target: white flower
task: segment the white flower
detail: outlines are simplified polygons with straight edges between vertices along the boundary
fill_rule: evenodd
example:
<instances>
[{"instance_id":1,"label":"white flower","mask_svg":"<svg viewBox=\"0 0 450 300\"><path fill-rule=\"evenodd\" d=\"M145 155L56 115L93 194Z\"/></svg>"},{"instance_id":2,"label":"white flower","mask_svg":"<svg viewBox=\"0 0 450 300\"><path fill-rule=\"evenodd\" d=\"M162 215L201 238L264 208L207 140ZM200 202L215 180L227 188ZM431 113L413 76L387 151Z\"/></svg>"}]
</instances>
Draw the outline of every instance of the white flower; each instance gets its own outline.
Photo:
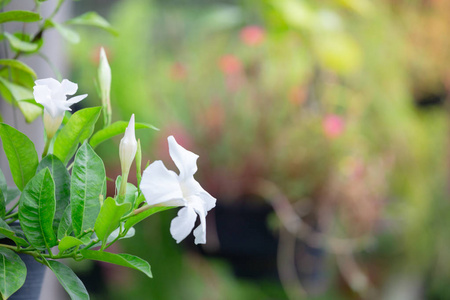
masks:
<instances>
[{"instance_id":1,"label":"white flower","mask_svg":"<svg viewBox=\"0 0 450 300\"><path fill-rule=\"evenodd\" d=\"M111 80L111 69L108 62L105 51L104 52L103 46L100 51L100 61L98 71L98 78L103 101L109 101L110 96Z\"/></svg>"},{"instance_id":2,"label":"white flower","mask_svg":"<svg viewBox=\"0 0 450 300\"><path fill-rule=\"evenodd\" d=\"M36 80L33 93L36 102L42 104L44 107L44 125L48 136L52 137L61 124L64 114L66 110L71 110L70 106L84 99L88 95L86 94L77 96L67 99L67 95L74 95L78 88L78 85L66 79L62 80L61 83L51 77L46 79Z\"/></svg>"},{"instance_id":3,"label":"white flower","mask_svg":"<svg viewBox=\"0 0 450 300\"><path fill-rule=\"evenodd\" d=\"M73 95L77 91L78 85L66 79L65 79L60 83L56 80L52 78L48 78L46 79L36 80L33 93L35 98L36 102L42 104L45 110L51 117L56 118L63 115L66 110L71 110L70 106L84 99L87 95L87 94L76 96L67 100L67 95Z\"/></svg>"},{"instance_id":4,"label":"white flower","mask_svg":"<svg viewBox=\"0 0 450 300\"><path fill-rule=\"evenodd\" d=\"M173 237L179 244L193 229L198 215L200 219L200 225L194 230L195 244L202 244L206 243L206 222L205 218L208 211L215 207L216 199L203 189L193 176L197 170L196 162L198 158L197 155L185 149L178 144L172 135L168 139L170 155L180 172L179 176L174 172L167 169L161 161L156 161L149 165L144 172L140 186L146 200L149 205L154 205L159 204L167 206L185 206L178 212L178 216L171 221L170 231Z\"/></svg>"},{"instance_id":5,"label":"white flower","mask_svg":"<svg viewBox=\"0 0 450 300\"><path fill-rule=\"evenodd\" d=\"M135 136L135 125L134 114L132 114L129 123L127 127L123 138L121 139L119 147L119 155L121 163L122 176L126 176L129 172L131 165L136 154L137 148L137 142Z\"/></svg>"}]
</instances>

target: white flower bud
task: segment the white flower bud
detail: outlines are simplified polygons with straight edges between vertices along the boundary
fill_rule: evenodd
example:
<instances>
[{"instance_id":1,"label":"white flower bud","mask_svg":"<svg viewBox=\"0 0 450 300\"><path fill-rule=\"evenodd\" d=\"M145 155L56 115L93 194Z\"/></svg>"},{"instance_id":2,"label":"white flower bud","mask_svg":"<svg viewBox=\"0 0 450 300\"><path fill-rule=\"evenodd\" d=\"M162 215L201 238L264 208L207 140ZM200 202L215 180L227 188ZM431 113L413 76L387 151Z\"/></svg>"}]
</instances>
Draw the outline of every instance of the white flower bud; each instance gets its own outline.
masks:
<instances>
[{"instance_id":1,"label":"white flower bud","mask_svg":"<svg viewBox=\"0 0 450 300\"><path fill-rule=\"evenodd\" d=\"M108 101L108 103L110 98L111 78L111 69L108 62L103 46L100 51L100 59L98 71L98 78L101 92L102 96L102 101Z\"/></svg>"},{"instance_id":2,"label":"white flower bud","mask_svg":"<svg viewBox=\"0 0 450 300\"><path fill-rule=\"evenodd\" d=\"M134 114L133 114L126 129L124 136L120 141L119 150L120 161L121 161L122 176L128 175L131 165L135 157L137 149L137 142L135 136L135 125Z\"/></svg>"}]
</instances>

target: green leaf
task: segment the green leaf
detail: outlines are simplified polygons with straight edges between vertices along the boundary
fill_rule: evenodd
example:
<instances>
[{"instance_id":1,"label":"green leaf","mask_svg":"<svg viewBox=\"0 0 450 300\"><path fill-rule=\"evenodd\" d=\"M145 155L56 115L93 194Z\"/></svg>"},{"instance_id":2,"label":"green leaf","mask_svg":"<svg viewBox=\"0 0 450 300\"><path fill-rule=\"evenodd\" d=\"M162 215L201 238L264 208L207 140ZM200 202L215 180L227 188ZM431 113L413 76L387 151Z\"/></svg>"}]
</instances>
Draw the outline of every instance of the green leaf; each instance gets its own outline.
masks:
<instances>
[{"instance_id":1,"label":"green leaf","mask_svg":"<svg viewBox=\"0 0 450 300\"><path fill-rule=\"evenodd\" d=\"M29 246L29 244L26 240L22 238L17 236L16 234L6 222L2 219L0 219L0 234L4 235L7 238L15 242L17 245L25 247Z\"/></svg>"},{"instance_id":2,"label":"green leaf","mask_svg":"<svg viewBox=\"0 0 450 300\"><path fill-rule=\"evenodd\" d=\"M9 42L12 49L17 52L21 51L24 52L32 52L38 49L39 45L34 43L24 41L19 38L18 37L7 32L5 32L4 35L7 39Z\"/></svg>"},{"instance_id":3,"label":"green leaf","mask_svg":"<svg viewBox=\"0 0 450 300\"><path fill-rule=\"evenodd\" d=\"M65 126L62 128L57 136L54 144L53 153L55 155L66 165L75 152L78 145L91 136L96 122L100 114L101 107L94 107L80 110L73 114Z\"/></svg>"},{"instance_id":4,"label":"green leaf","mask_svg":"<svg viewBox=\"0 0 450 300\"><path fill-rule=\"evenodd\" d=\"M40 171L36 176L32 178L23 191L19 201L19 218L20 224L28 240L36 249L41 250L48 249L56 245L56 237L52 227L55 210L55 186L50 172L47 168Z\"/></svg>"},{"instance_id":5,"label":"green leaf","mask_svg":"<svg viewBox=\"0 0 450 300\"><path fill-rule=\"evenodd\" d=\"M1 189L0 192L0 218L1 218L5 217L6 211L6 201L5 196L2 191Z\"/></svg>"},{"instance_id":6,"label":"green leaf","mask_svg":"<svg viewBox=\"0 0 450 300\"><path fill-rule=\"evenodd\" d=\"M109 196L104 202L97 219L94 229L97 236L102 242L102 250L106 245L106 241L109 236L115 229L119 227L121 217L131 208L131 204L125 203L118 205L114 199Z\"/></svg>"},{"instance_id":7,"label":"green leaf","mask_svg":"<svg viewBox=\"0 0 450 300\"><path fill-rule=\"evenodd\" d=\"M0 190L6 194L7 192L7 184L6 179L1 169L0 170Z\"/></svg>"},{"instance_id":8,"label":"green leaf","mask_svg":"<svg viewBox=\"0 0 450 300\"><path fill-rule=\"evenodd\" d=\"M74 247L82 245L87 245L89 242L90 241L88 237L87 241L86 239L80 239L70 236L66 236L59 242L58 249L62 252L71 248Z\"/></svg>"},{"instance_id":9,"label":"green leaf","mask_svg":"<svg viewBox=\"0 0 450 300\"><path fill-rule=\"evenodd\" d=\"M14 21L15 22L35 22L40 20L41 18L39 14L34 12L28 11L18 10L14 10L16 11L12 11L2 12L0 14L0 23L10 22Z\"/></svg>"},{"instance_id":10,"label":"green leaf","mask_svg":"<svg viewBox=\"0 0 450 300\"><path fill-rule=\"evenodd\" d=\"M124 231L126 232L133 226L153 214L163 211L173 208L175 207L171 206L166 206L168 207L162 206L156 206L129 218L127 220L124 225Z\"/></svg>"},{"instance_id":11,"label":"green leaf","mask_svg":"<svg viewBox=\"0 0 450 300\"><path fill-rule=\"evenodd\" d=\"M57 233L57 238L60 240L69 235L73 231L71 217L71 205L67 206L60 221Z\"/></svg>"},{"instance_id":12,"label":"green leaf","mask_svg":"<svg viewBox=\"0 0 450 300\"><path fill-rule=\"evenodd\" d=\"M42 115L42 108L39 106L29 102L30 101L26 100L24 101L20 101L17 103L19 107L27 122L30 123L34 121L37 118Z\"/></svg>"},{"instance_id":13,"label":"green leaf","mask_svg":"<svg viewBox=\"0 0 450 300\"><path fill-rule=\"evenodd\" d=\"M95 133L90 140L90 143L93 148L95 148L101 143L111 138L120 134L124 134L125 130L128 125L128 122L122 121L118 121L103 129ZM152 125L141 123L135 123L135 129L139 129L150 128L156 130L160 130Z\"/></svg>"},{"instance_id":14,"label":"green leaf","mask_svg":"<svg viewBox=\"0 0 450 300\"><path fill-rule=\"evenodd\" d=\"M14 200L20 195L20 190L14 187L8 187L8 189L6 195L6 203L7 205Z\"/></svg>"},{"instance_id":15,"label":"green leaf","mask_svg":"<svg viewBox=\"0 0 450 300\"><path fill-rule=\"evenodd\" d=\"M5 99L12 103L13 98L19 107L25 118L27 122L32 122L38 117L42 114L42 107L36 103L33 97L32 90L23 86L13 83L7 80L0 76L0 85L2 93Z\"/></svg>"},{"instance_id":16,"label":"green leaf","mask_svg":"<svg viewBox=\"0 0 450 300\"><path fill-rule=\"evenodd\" d=\"M84 230L93 229L100 209L99 195L105 196L104 186L106 181L105 169L102 161L89 144L83 143L76 154L71 179L71 205L72 223L75 236L79 236Z\"/></svg>"},{"instance_id":17,"label":"green leaf","mask_svg":"<svg viewBox=\"0 0 450 300\"><path fill-rule=\"evenodd\" d=\"M54 273L56 277L66 291L68 293L72 300L89 300L89 295L85 287L81 281L70 268L63 264L57 261L49 260L48 259L47 263L49 267Z\"/></svg>"},{"instance_id":18,"label":"green leaf","mask_svg":"<svg viewBox=\"0 0 450 300\"><path fill-rule=\"evenodd\" d=\"M17 69L24 71L32 76L34 77L32 78L37 78L37 76L33 69L29 67L29 66L22 62L14 59L0 59L0 65L2 65L7 66L12 68Z\"/></svg>"},{"instance_id":19,"label":"green leaf","mask_svg":"<svg viewBox=\"0 0 450 300\"><path fill-rule=\"evenodd\" d=\"M38 165L38 157L33 143L28 137L14 128L4 123L0 123L0 137L3 143L3 148L8 159L13 179L19 190L23 190L28 181L34 176Z\"/></svg>"},{"instance_id":20,"label":"green leaf","mask_svg":"<svg viewBox=\"0 0 450 300\"><path fill-rule=\"evenodd\" d=\"M76 44L80 42L80 36L76 32L64 25L49 19L47 19L46 22L46 26L49 27L53 27L60 33L62 37L68 41L73 44Z\"/></svg>"},{"instance_id":21,"label":"green leaf","mask_svg":"<svg viewBox=\"0 0 450 300\"><path fill-rule=\"evenodd\" d=\"M139 194L135 202L134 207L136 209L138 208L141 203L145 201L145 198L143 194L141 194L143 193Z\"/></svg>"},{"instance_id":22,"label":"green leaf","mask_svg":"<svg viewBox=\"0 0 450 300\"><path fill-rule=\"evenodd\" d=\"M26 88L31 92L33 90L35 78L29 73L24 71L24 70L13 68L0 68L0 77L13 83Z\"/></svg>"},{"instance_id":23,"label":"green leaf","mask_svg":"<svg viewBox=\"0 0 450 300\"><path fill-rule=\"evenodd\" d=\"M105 30L117 36L118 32L102 17L95 12L88 12L84 14L67 21L66 24L77 25L83 25L94 26Z\"/></svg>"},{"instance_id":24,"label":"green leaf","mask_svg":"<svg viewBox=\"0 0 450 300\"><path fill-rule=\"evenodd\" d=\"M87 259L96 260L110 263L127 267L135 269L142 272L148 276L148 277L152 278L152 275L149 263L142 259L138 257L132 255L126 254L115 254L107 252L88 250L82 250L81 253L82 257Z\"/></svg>"},{"instance_id":25,"label":"green leaf","mask_svg":"<svg viewBox=\"0 0 450 300\"><path fill-rule=\"evenodd\" d=\"M57 232L59 225L61 219L66 208L69 204L70 198L70 176L65 166L56 156L52 155L48 155L38 164L37 172L45 168L49 169L54 180L55 186L55 193L56 207L54 220L53 225L54 231Z\"/></svg>"},{"instance_id":26,"label":"green leaf","mask_svg":"<svg viewBox=\"0 0 450 300\"><path fill-rule=\"evenodd\" d=\"M16 253L9 249L4 248L0 248L0 292L2 296L2 299L7 299L21 287L24 283L27 275L27 271L26 267L24 263Z\"/></svg>"},{"instance_id":27,"label":"green leaf","mask_svg":"<svg viewBox=\"0 0 450 300\"><path fill-rule=\"evenodd\" d=\"M25 100L34 98L32 90L23 86L16 84L2 77L0 77L0 82L11 94L13 98L17 101Z\"/></svg>"},{"instance_id":28,"label":"green leaf","mask_svg":"<svg viewBox=\"0 0 450 300\"><path fill-rule=\"evenodd\" d=\"M137 187L135 186L131 183L127 183L125 198L122 198L123 200L122 204L123 203L130 203L131 205L130 209L135 206L134 205L135 201L137 197ZM123 176L119 175L116 180L115 184L116 188L116 190L119 190L121 185L122 177ZM117 197L118 200L117 200L119 204L121 204L120 197Z\"/></svg>"}]
</instances>

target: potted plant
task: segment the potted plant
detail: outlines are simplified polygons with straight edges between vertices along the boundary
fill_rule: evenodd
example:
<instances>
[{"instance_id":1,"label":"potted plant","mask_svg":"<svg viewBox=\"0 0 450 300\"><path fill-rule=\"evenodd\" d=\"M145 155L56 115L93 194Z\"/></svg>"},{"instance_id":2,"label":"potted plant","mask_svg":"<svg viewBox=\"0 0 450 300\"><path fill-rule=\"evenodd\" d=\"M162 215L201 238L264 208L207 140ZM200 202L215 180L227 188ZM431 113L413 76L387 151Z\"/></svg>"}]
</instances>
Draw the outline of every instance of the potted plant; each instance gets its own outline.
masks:
<instances>
[{"instance_id":1,"label":"potted plant","mask_svg":"<svg viewBox=\"0 0 450 300\"><path fill-rule=\"evenodd\" d=\"M152 274L149 263L138 257L128 254L114 254L106 250L120 239L132 237L134 233L134 225L156 213L178 206L183 206L171 223L170 232L178 244L193 230L198 215L201 224L194 230L195 244L206 243L206 215L215 205L215 199L203 189L194 178L198 156L179 145L173 136L168 137L169 153L181 173L170 172L160 160L150 163L142 173L140 144L135 137L135 129L152 128L149 124L135 123L134 114L128 123L123 121L111 122L111 109L109 96L111 84L111 72L105 53L102 48L98 78L98 83L103 107L92 107L81 109L70 115L71 106L83 100L88 95L68 96L75 94L78 88L77 84L65 79L61 81L51 78L35 80L31 98L19 99L16 91L21 90L26 98L29 87L21 81L35 76L34 71L16 58L1 60L4 70L16 75L8 80L1 76L2 96L8 95L11 103L20 107L29 121L42 115L45 131L45 146L41 158L29 137L17 129L5 123L0 122L0 137L15 186L8 186L4 175L0 169L0 236L0 262L1 278L0 293L3 299L14 298L14 294L22 287L27 277L27 267L22 257L28 257L51 270L72 299L89 299L89 295L83 284L69 267L58 260L70 258L77 261L88 259L106 262L135 269L142 272L151 278ZM103 161L94 150L101 143L119 134L124 134L119 146L119 155L122 173L115 180L116 192L109 197L106 193L107 176ZM40 20L38 13L23 11L0 12L0 22ZM127 180L133 160L135 160L138 181L136 186ZM35 44L41 37L46 24L28 44ZM103 113L103 127L95 131L95 124ZM40 294L35 292L30 297L38 298ZM98 20L98 16L90 14L91 18ZM31 110L27 108L32 107L33 115L27 115Z\"/></svg>"}]
</instances>

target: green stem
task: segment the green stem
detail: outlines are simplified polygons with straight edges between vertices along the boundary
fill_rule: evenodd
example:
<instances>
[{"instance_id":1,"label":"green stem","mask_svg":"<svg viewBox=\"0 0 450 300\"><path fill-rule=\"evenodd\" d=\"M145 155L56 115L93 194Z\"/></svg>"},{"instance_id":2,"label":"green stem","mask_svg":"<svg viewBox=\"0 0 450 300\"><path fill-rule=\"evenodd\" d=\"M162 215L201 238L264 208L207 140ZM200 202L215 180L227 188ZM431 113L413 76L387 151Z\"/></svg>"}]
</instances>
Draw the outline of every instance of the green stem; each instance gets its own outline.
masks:
<instances>
[{"instance_id":1,"label":"green stem","mask_svg":"<svg viewBox=\"0 0 450 300\"><path fill-rule=\"evenodd\" d=\"M4 217L6 218L3 219L7 220L5 219L11 219L16 217L17 215L18 217L18 212L15 212L11 214Z\"/></svg>"},{"instance_id":2,"label":"green stem","mask_svg":"<svg viewBox=\"0 0 450 300\"><path fill-rule=\"evenodd\" d=\"M132 211L132 212L125 216L120 219L121 223L122 222L133 216L138 215L138 214L143 212L151 208L156 207L153 205L145 205L141 207Z\"/></svg>"},{"instance_id":3,"label":"green stem","mask_svg":"<svg viewBox=\"0 0 450 300\"><path fill-rule=\"evenodd\" d=\"M43 158L47 155L51 140L51 138L48 138L48 136L44 147L44 149L42 154L42 158Z\"/></svg>"},{"instance_id":4,"label":"green stem","mask_svg":"<svg viewBox=\"0 0 450 300\"><path fill-rule=\"evenodd\" d=\"M124 202L125 197L126 193L126 189L128 178L128 173L127 173L122 174L122 175L119 192L117 201L119 204Z\"/></svg>"}]
</instances>

